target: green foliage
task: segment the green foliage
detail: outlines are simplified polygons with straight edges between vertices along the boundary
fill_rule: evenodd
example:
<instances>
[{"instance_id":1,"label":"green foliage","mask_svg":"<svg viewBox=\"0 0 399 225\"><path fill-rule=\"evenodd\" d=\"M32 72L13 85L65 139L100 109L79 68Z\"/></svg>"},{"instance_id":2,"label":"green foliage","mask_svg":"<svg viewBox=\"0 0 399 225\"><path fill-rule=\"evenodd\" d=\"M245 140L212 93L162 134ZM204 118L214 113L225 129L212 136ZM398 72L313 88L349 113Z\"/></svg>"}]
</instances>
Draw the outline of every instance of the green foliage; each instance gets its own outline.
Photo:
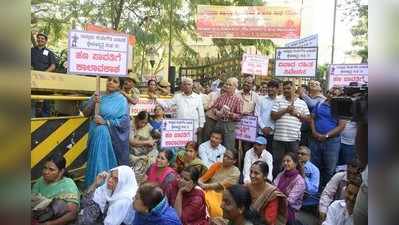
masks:
<instances>
[{"instance_id":1,"label":"green foliage","mask_svg":"<svg viewBox=\"0 0 399 225\"><path fill-rule=\"evenodd\" d=\"M361 5L361 0L345 0L345 4L339 6L343 9L344 20L353 21L357 21L357 23L351 28L351 32L353 36L352 44L355 48L355 50L348 53L353 54L353 53L358 55L362 58L362 62L368 62L368 5Z\"/></svg>"},{"instance_id":2,"label":"green foliage","mask_svg":"<svg viewBox=\"0 0 399 225\"><path fill-rule=\"evenodd\" d=\"M174 48L172 54L172 63L179 66L184 65L195 65L200 62L199 53L187 44L188 40L201 41L195 30L195 17L198 4L229 5L263 5L263 0L146 0L31 0L31 32L46 32L49 36L49 47L59 53L64 52L61 58L65 58L65 50L67 46L67 34L70 29L83 29L85 24L90 23L110 28L136 36L136 44L134 52L134 69L136 73L147 73L150 69L148 55L149 49L157 49L158 54L154 68L157 71L162 69L162 62L167 62L169 39L169 24L172 24L172 42ZM219 56L229 58L241 55L245 46L254 46L262 53L268 55L274 52L274 43L270 40L220 39L213 39L213 43L217 46ZM34 39L32 35L31 40L34 45Z\"/></svg>"}]
</instances>

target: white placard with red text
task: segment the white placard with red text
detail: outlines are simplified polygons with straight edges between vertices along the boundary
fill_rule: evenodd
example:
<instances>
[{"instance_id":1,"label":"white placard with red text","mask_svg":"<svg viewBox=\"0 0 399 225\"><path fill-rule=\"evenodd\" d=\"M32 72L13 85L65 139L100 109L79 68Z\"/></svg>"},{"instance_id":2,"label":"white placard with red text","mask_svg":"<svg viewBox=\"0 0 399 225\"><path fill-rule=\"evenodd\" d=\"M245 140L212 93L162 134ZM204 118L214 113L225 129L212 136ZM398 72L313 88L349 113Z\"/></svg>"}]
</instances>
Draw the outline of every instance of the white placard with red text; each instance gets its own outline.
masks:
<instances>
[{"instance_id":1,"label":"white placard with red text","mask_svg":"<svg viewBox=\"0 0 399 225\"><path fill-rule=\"evenodd\" d=\"M300 39L286 44L285 47L318 47L318 34L314 34Z\"/></svg>"},{"instance_id":2,"label":"white placard with red text","mask_svg":"<svg viewBox=\"0 0 399 225\"><path fill-rule=\"evenodd\" d=\"M122 34L93 32L73 30L69 32L68 41L68 73L77 74L92 75L115 76L127 76L128 54L128 36Z\"/></svg>"},{"instance_id":3,"label":"white placard with red text","mask_svg":"<svg viewBox=\"0 0 399 225\"><path fill-rule=\"evenodd\" d=\"M146 111L151 114L149 115L154 115L154 110L156 106L159 103L163 103L161 102L169 100L167 99L158 98L157 101L153 100L154 99L143 98L139 98L139 99L138 103L134 105L130 105L130 114L131 116L135 116L141 111ZM176 113L177 108L173 106L169 108L164 108L164 110L165 114L170 115L175 115Z\"/></svg>"},{"instance_id":4,"label":"white placard with red text","mask_svg":"<svg viewBox=\"0 0 399 225\"><path fill-rule=\"evenodd\" d=\"M318 47L307 47L305 48L276 48L275 72L275 76L288 77L313 77L316 75L317 61Z\"/></svg>"},{"instance_id":5,"label":"white placard with red text","mask_svg":"<svg viewBox=\"0 0 399 225\"><path fill-rule=\"evenodd\" d=\"M332 64L334 65L330 65L329 76L329 88L333 87L334 86L338 86L340 87L347 86L352 82L356 82L360 85L367 83L368 83L368 64Z\"/></svg>"},{"instance_id":6,"label":"white placard with red text","mask_svg":"<svg viewBox=\"0 0 399 225\"><path fill-rule=\"evenodd\" d=\"M241 69L243 74L249 74L256 75L267 76L268 70L268 66L269 60L266 56L260 55L247 54L243 54L243 56L241 64L242 64Z\"/></svg>"},{"instance_id":7,"label":"white placard with red text","mask_svg":"<svg viewBox=\"0 0 399 225\"><path fill-rule=\"evenodd\" d=\"M161 148L184 147L188 141L193 141L194 135L194 120L184 119L164 119L162 123L161 130Z\"/></svg>"},{"instance_id":8,"label":"white placard with red text","mask_svg":"<svg viewBox=\"0 0 399 225\"><path fill-rule=\"evenodd\" d=\"M255 141L257 134L257 117L253 116L243 116L240 121L236 125L235 133L236 139L248 141L252 142L256 142Z\"/></svg>"}]
</instances>

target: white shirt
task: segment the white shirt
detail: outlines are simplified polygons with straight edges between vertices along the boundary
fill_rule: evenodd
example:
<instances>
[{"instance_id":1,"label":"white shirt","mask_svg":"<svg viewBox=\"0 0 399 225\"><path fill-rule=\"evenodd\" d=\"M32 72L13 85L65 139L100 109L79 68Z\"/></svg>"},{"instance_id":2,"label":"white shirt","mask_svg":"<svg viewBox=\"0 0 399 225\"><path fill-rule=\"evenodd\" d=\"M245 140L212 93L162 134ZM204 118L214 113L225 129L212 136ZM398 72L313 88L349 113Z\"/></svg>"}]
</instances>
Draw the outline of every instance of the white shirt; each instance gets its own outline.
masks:
<instances>
[{"instance_id":1,"label":"white shirt","mask_svg":"<svg viewBox=\"0 0 399 225\"><path fill-rule=\"evenodd\" d=\"M238 92L237 96L240 97L243 102L243 106L242 113L244 114L253 115L255 108L255 106L259 96L258 95L255 91L251 91L250 90L249 95L244 95L244 91L242 90Z\"/></svg>"},{"instance_id":2,"label":"white shirt","mask_svg":"<svg viewBox=\"0 0 399 225\"><path fill-rule=\"evenodd\" d=\"M209 141L202 143L199 147L199 157L208 168L213 164L216 162L222 162L224 153L225 153L226 148L221 144L215 148L212 147L210 143L210 141Z\"/></svg>"},{"instance_id":3,"label":"white shirt","mask_svg":"<svg viewBox=\"0 0 399 225\"><path fill-rule=\"evenodd\" d=\"M194 131L195 133L198 127L203 128L205 121L205 117L202 99L202 97L194 92L193 91L191 95L186 95L183 93L176 93L172 99L160 102L159 102L164 108L168 108L172 106L177 106L176 119L194 119Z\"/></svg>"},{"instance_id":4,"label":"white shirt","mask_svg":"<svg viewBox=\"0 0 399 225\"><path fill-rule=\"evenodd\" d=\"M353 217L347 212L345 200L338 200L336 201L335 201L329 206L327 214L326 219L322 224L323 225L353 225Z\"/></svg>"},{"instance_id":5,"label":"white shirt","mask_svg":"<svg viewBox=\"0 0 399 225\"><path fill-rule=\"evenodd\" d=\"M252 165L255 161L262 161L266 162L269 168L269 172L267 176L267 177L271 182L273 179L272 173L273 167L273 157L265 148L262 152L261 156L259 158L255 151L253 147L246 152L244 159L244 165L243 169L244 183L250 182L250 169Z\"/></svg>"},{"instance_id":6,"label":"white shirt","mask_svg":"<svg viewBox=\"0 0 399 225\"><path fill-rule=\"evenodd\" d=\"M277 99L273 99L268 96L259 96L255 108L255 115L256 117L257 115L259 128L262 129L268 127L274 130L275 126L275 121L271 119L271 114L272 108L276 100ZM261 130L260 133L262 132Z\"/></svg>"},{"instance_id":7,"label":"white shirt","mask_svg":"<svg viewBox=\"0 0 399 225\"><path fill-rule=\"evenodd\" d=\"M287 142L291 142L300 140L301 134L300 130L302 123L298 117L290 115L289 113L284 113L280 118L275 121L274 140ZM296 97L293 105L294 105L295 110L301 114L306 116L310 114L307 104L302 100ZM286 109L291 103L287 101L285 97L281 99L277 99L272 108L272 112L277 112L281 110Z\"/></svg>"},{"instance_id":8,"label":"white shirt","mask_svg":"<svg viewBox=\"0 0 399 225\"><path fill-rule=\"evenodd\" d=\"M355 145L355 140L357 129L357 123L352 121L348 121L344 129L341 133L341 143L348 145Z\"/></svg>"}]
</instances>

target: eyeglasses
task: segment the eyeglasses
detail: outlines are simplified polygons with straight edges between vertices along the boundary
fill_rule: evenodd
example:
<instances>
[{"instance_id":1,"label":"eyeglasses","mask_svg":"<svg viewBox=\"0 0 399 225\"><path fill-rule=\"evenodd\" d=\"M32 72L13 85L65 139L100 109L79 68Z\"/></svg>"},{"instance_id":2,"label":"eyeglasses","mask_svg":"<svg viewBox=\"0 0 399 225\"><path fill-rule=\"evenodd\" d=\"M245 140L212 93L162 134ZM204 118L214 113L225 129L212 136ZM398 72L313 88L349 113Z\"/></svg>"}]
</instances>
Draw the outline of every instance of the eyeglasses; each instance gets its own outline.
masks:
<instances>
[{"instance_id":1,"label":"eyeglasses","mask_svg":"<svg viewBox=\"0 0 399 225\"><path fill-rule=\"evenodd\" d=\"M307 155L307 153L303 152L298 152L298 155Z\"/></svg>"}]
</instances>

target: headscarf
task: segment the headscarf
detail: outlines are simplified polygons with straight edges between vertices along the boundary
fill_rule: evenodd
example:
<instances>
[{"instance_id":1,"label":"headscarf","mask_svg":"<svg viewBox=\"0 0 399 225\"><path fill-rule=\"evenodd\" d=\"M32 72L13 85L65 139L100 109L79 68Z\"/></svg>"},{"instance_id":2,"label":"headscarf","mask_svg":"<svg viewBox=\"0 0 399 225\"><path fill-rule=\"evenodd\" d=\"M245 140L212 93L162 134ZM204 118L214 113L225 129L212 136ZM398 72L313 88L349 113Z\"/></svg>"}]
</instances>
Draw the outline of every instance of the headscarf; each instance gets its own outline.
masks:
<instances>
[{"instance_id":1,"label":"headscarf","mask_svg":"<svg viewBox=\"0 0 399 225\"><path fill-rule=\"evenodd\" d=\"M107 203L109 204L106 217L103 224L118 224L122 223L127 214L128 210L132 210L131 209L132 202L138 188L137 182L133 170L129 167L124 165L112 169L111 171L118 170L118 182L115 189L113 193L107 188L107 184L106 182L101 186L96 189L94 193L93 199L99 206L103 214Z\"/></svg>"}]
</instances>

